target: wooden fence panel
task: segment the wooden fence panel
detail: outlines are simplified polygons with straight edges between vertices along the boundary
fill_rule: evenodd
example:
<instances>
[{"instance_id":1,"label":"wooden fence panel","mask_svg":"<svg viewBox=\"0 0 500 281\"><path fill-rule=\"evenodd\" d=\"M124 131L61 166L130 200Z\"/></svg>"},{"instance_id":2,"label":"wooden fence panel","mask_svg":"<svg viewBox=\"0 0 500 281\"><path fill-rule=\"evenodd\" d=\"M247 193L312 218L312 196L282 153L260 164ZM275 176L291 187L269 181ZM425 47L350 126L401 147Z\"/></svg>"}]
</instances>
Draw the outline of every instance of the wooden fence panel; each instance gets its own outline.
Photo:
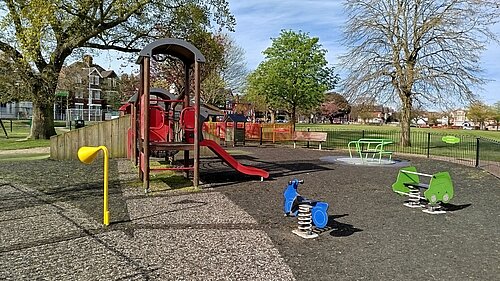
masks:
<instances>
[{"instance_id":1,"label":"wooden fence panel","mask_svg":"<svg viewBox=\"0 0 500 281\"><path fill-rule=\"evenodd\" d=\"M116 119L102 122L67 132L63 134L51 137L51 150L50 154L52 159L59 160L63 160L76 159L78 149L83 146L96 146L105 145L108 149L112 158L122 158L126 157L126 150L127 132L130 125L130 114Z\"/></svg>"}]
</instances>

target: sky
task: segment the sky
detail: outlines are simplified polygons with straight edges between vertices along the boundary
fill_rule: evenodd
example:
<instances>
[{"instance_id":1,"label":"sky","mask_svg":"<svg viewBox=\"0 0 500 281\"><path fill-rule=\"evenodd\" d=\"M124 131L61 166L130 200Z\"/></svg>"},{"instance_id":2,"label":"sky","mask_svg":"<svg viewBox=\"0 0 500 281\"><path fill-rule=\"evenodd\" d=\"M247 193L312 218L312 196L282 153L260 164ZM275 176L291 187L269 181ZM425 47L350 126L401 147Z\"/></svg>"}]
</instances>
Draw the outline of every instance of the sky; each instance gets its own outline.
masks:
<instances>
[{"instance_id":1,"label":"sky","mask_svg":"<svg viewBox=\"0 0 500 281\"><path fill-rule=\"evenodd\" d=\"M310 36L319 37L320 43L327 51L327 59L331 65L335 66L338 62L338 57L346 51L341 42L343 25L346 21L341 0L228 0L231 11L236 19L235 32L230 33L238 45L244 49L248 70L254 70L264 58L261 52L271 45L271 38L277 38L282 29L307 32ZM492 42L482 56L482 66L485 70L484 77L493 80L483 87L484 91L478 92L485 103L492 104L500 100L500 45ZM494 30L500 37L500 24L496 24ZM106 61L106 57L101 56L100 59ZM105 62L102 67L107 67Z\"/></svg>"}]
</instances>

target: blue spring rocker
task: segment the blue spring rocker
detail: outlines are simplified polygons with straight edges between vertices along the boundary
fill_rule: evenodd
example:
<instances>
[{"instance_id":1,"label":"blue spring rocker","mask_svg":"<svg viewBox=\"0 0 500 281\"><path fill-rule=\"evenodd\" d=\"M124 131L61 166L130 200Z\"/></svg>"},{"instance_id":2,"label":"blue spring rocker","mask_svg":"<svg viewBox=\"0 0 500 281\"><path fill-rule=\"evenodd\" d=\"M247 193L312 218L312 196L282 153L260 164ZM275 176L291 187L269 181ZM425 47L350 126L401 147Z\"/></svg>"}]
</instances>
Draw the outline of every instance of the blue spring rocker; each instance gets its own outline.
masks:
<instances>
[{"instance_id":1,"label":"blue spring rocker","mask_svg":"<svg viewBox=\"0 0 500 281\"><path fill-rule=\"evenodd\" d=\"M302 180L294 179L289 182L287 187L284 191L284 212L286 216L300 216L304 214L298 214L302 206L306 206L305 209L310 209L310 215L312 218L312 224L317 228L323 228L327 225L328 221L328 214L327 212L329 207L328 203L319 201L313 201L301 196L300 195L297 190L299 184L303 184L305 182Z\"/></svg>"}]
</instances>

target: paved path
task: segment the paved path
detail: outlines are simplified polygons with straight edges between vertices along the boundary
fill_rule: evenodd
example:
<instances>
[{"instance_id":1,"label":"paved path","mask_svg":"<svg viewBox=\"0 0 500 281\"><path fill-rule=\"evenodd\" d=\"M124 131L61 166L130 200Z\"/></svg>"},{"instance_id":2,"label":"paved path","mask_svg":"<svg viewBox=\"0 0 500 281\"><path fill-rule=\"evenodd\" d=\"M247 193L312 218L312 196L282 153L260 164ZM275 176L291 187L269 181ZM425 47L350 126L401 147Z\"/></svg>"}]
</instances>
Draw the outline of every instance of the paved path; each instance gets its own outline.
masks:
<instances>
[{"instance_id":1,"label":"paved path","mask_svg":"<svg viewBox=\"0 0 500 281\"><path fill-rule=\"evenodd\" d=\"M101 223L78 208L66 202L59 202L50 196L23 185L7 183L0 180L0 242L0 280L281 280L294 280L292 273L269 238L252 217L219 192L195 193L170 197L146 197L137 189L123 190L130 221L125 229L103 227Z\"/></svg>"}]
</instances>

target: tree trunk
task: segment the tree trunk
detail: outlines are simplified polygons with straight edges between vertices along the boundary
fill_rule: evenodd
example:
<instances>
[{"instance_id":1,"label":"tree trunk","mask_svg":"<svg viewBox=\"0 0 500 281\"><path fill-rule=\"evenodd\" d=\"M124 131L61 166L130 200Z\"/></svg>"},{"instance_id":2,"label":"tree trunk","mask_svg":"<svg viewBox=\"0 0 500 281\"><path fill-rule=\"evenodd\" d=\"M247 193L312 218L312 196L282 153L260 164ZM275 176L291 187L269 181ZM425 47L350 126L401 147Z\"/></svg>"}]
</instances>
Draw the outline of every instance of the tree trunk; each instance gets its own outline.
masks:
<instances>
[{"instance_id":1,"label":"tree trunk","mask_svg":"<svg viewBox=\"0 0 500 281\"><path fill-rule=\"evenodd\" d=\"M56 135L56 132L54 127L53 110L53 105L51 102L47 102L33 101L33 109L32 124L29 139L50 139L51 136Z\"/></svg>"},{"instance_id":2,"label":"tree trunk","mask_svg":"<svg viewBox=\"0 0 500 281\"><path fill-rule=\"evenodd\" d=\"M291 118L292 126L292 132L296 131L295 130L296 116L296 108L295 104L292 108L292 114Z\"/></svg>"},{"instance_id":3,"label":"tree trunk","mask_svg":"<svg viewBox=\"0 0 500 281\"><path fill-rule=\"evenodd\" d=\"M402 100L401 124L401 145L405 147L407 147L411 146L410 135L410 127L412 103L411 97L405 96Z\"/></svg>"},{"instance_id":4,"label":"tree trunk","mask_svg":"<svg viewBox=\"0 0 500 281\"><path fill-rule=\"evenodd\" d=\"M270 116L270 123L275 123L275 111L273 110L269 110Z\"/></svg>"}]
</instances>

